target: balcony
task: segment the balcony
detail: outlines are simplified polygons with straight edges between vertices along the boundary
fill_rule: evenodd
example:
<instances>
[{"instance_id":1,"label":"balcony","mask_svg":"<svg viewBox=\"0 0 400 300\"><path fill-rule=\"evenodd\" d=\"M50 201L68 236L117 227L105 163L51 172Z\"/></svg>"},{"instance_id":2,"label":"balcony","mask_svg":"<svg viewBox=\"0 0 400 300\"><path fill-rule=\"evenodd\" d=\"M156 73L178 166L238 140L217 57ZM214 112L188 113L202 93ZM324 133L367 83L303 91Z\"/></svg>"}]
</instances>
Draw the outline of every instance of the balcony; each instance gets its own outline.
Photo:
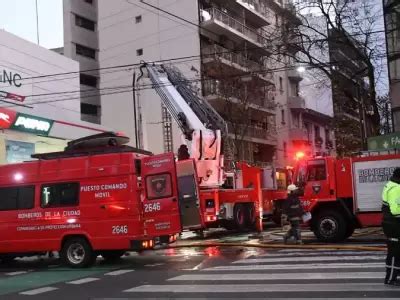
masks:
<instances>
[{"instance_id":1,"label":"balcony","mask_svg":"<svg viewBox=\"0 0 400 300\"><path fill-rule=\"evenodd\" d=\"M226 76L226 73L253 73L256 77L265 81L268 83L273 85L274 83L273 73L267 71L265 66L255 61L250 60L243 55L238 53L235 53L230 50L220 46L216 44L213 45L202 47L203 62L209 75L215 77ZM221 63L225 67L227 72L221 72L220 65L215 63L217 62Z\"/></svg>"},{"instance_id":2,"label":"balcony","mask_svg":"<svg viewBox=\"0 0 400 300\"><path fill-rule=\"evenodd\" d=\"M303 80L302 74L296 69L291 69L289 70L288 71L288 78L293 81L295 82L299 82Z\"/></svg>"},{"instance_id":3,"label":"balcony","mask_svg":"<svg viewBox=\"0 0 400 300\"><path fill-rule=\"evenodd\" d=\"M228 37L228 39L240 44L246 42L248 43L263 55L270 55L271 40L267 38L266 34L263 30L250 27L246 25L227 13L214 8L201 10L202 20L201 26L206 30L201 31L207 36L211 32L220 35L224 35Z\"/></svg>"},{"instance_id":4,"label":"balcony","mask_svg":"<svg viewBox=\"0 0 400 300\"><path fill-rule=\"evenodd\" d=\"M235 131L240 139L243 135L243 139L252 142L256 142L262 144L273 145L277 145L277 133L275 129L267 129L259 127L246 125L235 124L234 126L228 123L228 130L230 135L235 136ZM270 127L273 127L272 123Z\"/></svg>"},{"instance_id":5,"label":"balcony","mask_svg":"<svg viewBox=\"0 0 400 300\"><path fill-rule=\"evenodd\" d=\"M307 131L306 129L296 128L291 128L289 132L289 137L291 141L307 141L309 140Z\"/></svg>"},{"instance_id":6,"label":"balcony","mask_svg":"<svg viewBox=\"0 0 400 300\"><path fill-rule=\"evenodd\" d=\"M237 96L243 94L243 91L238 88L231 87L229 88L223 86L220 81L212 80L205 80L203 83L203 93L206 98L215 108L219 108L223 110L224 105L223 101L228 101L231 103L236 103L240 105L246 106L247 105L251 108L258 111L262 111L270 115L275 115L276 104L272 97L267 94L260 97L248 97L244 96L245 101L241 101Z\"/></svg>"},{"instance_id":7,"label":"balcony","mask_svg":"<svg viewBox=\"0 0 400 300\"><path fill-rule=\"evenodd\" d=\"M289 96L288 99L288 105L289 109L298 110L302 110L306 108L305 101L305 99L299 96Z\"/></svg>"}]
</instances>

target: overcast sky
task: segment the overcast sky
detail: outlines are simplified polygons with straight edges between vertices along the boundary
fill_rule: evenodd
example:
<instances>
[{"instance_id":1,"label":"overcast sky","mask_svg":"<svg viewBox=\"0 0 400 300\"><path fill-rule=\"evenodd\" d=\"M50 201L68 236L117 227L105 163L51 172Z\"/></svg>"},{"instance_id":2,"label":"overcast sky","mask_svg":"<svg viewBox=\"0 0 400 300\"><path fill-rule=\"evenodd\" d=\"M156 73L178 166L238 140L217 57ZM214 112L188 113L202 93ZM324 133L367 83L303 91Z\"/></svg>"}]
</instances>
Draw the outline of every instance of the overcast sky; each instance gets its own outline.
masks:
<instances>
[{"instance_id":1,"label":"overcast sky","mask_svg":"<svg viewBox=\"0 0 400 300\"><path fill-rule=\"evenodd\" d=\"M32 42L37 43L36 17L35 0L0 0L0 28L17 35ZM40 45L47 48L55 48L63 46L63 21L62 0L38 0L39 20L39 33Z\"/></svg>"}]
</instances>

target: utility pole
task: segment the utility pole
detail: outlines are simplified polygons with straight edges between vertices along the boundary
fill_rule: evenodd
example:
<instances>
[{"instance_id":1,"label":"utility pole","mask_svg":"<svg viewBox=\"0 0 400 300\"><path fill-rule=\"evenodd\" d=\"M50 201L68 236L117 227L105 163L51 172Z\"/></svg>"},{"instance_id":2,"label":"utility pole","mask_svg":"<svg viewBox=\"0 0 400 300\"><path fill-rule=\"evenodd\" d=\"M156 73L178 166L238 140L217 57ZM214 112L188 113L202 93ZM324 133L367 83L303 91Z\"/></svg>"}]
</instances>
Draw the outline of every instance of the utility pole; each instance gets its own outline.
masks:
<instances>
[{"instance_id":1,"label":"utility pole","mask_svg":"<svg viewBox=\"0 0 400 300\"><path fill-rule=\"evenodd\" d=\"M138 136L137 123L136 99L136 73L134 70L133 74L132 89L133 102L134 118L134 125L135 143L135 147L138 148L139 148Z\"/></svg>"},{"instance_id":2,"label":"utility pole","mask_svg":"<svg viewBox=\"0 0 400 300\"><path fill-rule=\"evenodd\" d=\"M39 32L39 22L38 7L38 0L35 0L36 12L36 20L37 36L37 44L40 45Z\"/></svg>"}]
</instances>

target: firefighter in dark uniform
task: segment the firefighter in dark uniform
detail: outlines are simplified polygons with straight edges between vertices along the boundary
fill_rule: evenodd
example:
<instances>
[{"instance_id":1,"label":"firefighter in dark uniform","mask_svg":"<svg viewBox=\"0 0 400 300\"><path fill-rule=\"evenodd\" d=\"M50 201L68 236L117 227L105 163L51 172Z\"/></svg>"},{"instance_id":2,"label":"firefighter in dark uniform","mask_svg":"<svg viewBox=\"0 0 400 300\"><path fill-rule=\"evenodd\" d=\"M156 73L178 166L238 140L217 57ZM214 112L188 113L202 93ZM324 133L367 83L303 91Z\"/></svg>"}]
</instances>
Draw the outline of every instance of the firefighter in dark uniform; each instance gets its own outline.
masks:
<instances>
[{"instance_id":1,"label":"firefighter in dark uniform","mask_svg":"<svg viewBox=\"0 0 400 300\"><path fill-rule=\"evenodd\" d=\"M302 216L304 213L298 194L298 189L296 185L290 184L287 189L288 193L287 199L283 202L283 210L284 218L288 219L290 223L290 227L289 231L285 234L284 239L284 244L293 237L298 244L302 244L301 236L300 223L301 225Z\"/></svg>"},{"instance_id":2,"label":"firefighter in dark uniform","mask_svg":"<svg viewBox=\"0 0 400 300\"><path fill-rule=\"evenodd\" d=\"M383 219L382 225L384 233L387 238L387 247L386 270L385 284L389 285L400 286L400 282L396 280L400 270L400 168L396 168L389 182L385 186L382 193L382 197L383 203L382 207Z\"/></svg>"}]
</instances>

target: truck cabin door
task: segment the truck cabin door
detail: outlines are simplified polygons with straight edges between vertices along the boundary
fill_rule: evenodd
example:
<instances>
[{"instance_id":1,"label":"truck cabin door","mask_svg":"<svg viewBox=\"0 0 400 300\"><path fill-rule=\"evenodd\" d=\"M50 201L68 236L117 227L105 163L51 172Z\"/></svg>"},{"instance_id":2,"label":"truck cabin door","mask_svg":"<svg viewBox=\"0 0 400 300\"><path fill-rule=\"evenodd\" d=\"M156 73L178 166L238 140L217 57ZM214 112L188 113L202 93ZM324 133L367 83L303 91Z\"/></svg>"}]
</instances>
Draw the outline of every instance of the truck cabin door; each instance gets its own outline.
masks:
<instances>
[{"instance_id":1,"label":"truck cabin door","mask_svg":"<svg viewBox=\"0 0 400 300\"><path fill-rule=\"evenodd\" d=\"M197 176L195 166L193 160L186 160L177 162L178 190L180 211L181 215L181 219L182 225L184 229L191 229L200 228L202 225L200 209L199 188L197 182Z\"/></svg>"},{"instance_id":2,"label":"truck cabin door","mask_svg":"<svg viewBox=\"0 0 400 300\"><path fill-rule=\"evenodd\" d=\"M181 232L182 228L181 225L178 198L178 190L175 161L173 153L167 153L165 154L157 155L143 158L142 163L141 172L145 191L143 201L143 213L145 225L145 234L155 237L170 235Z\"/></svg>"},{"instance_id":3,"label":"truck cabin door","mask_svg":"<svg viewBox=\"0 0 400 300\"><path fill-rule=\"evenodd\" d=\"M304 197L306 200L314 198L323 199L330 199L330 191L328 179L328 171L325 159L315 159L313 160L309 160L307 163L306 177L305 175L306 180L304 188Z\"/></svg>"}]
</instances>

